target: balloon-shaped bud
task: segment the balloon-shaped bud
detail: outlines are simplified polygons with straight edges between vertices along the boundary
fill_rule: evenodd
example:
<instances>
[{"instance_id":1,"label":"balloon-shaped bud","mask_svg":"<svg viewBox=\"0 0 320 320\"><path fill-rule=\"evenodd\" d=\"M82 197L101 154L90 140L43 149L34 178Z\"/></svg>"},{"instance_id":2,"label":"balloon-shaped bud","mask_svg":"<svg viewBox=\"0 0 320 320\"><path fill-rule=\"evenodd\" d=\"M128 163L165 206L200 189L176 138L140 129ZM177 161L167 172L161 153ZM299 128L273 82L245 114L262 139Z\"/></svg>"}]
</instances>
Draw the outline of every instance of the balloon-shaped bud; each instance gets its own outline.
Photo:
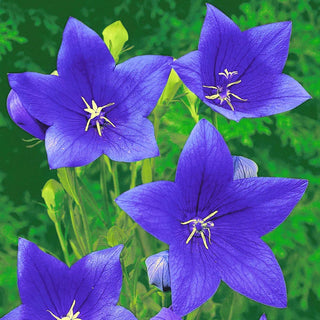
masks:
<instances>
[{"instance_id":1,"label":"balloon-shaped bud","mask_svg":"<svg viewBox=\"0 0 320 320\"><path fill-rule=\"evenodd\" d=\"M240 156L232 156L233 160L234 173L233 178L234 180L248 178L257 177L258 168L257 164L253 161L247 158Z\"/></svg>"},{"instance_id":2,"label":"balloon-shaped bud","mask_svg":"<svg viewBox=\"0 0 320 320\"><path fill-rule=\"evenodd\" d=\"M146 263L149 280L150 284L154 285L162 291L169 291L171 287L170 278L169 266L168 259L168 251L164 251L159 253L158 253L147 258L145 262Z\"/></svg>"}]
</instances>

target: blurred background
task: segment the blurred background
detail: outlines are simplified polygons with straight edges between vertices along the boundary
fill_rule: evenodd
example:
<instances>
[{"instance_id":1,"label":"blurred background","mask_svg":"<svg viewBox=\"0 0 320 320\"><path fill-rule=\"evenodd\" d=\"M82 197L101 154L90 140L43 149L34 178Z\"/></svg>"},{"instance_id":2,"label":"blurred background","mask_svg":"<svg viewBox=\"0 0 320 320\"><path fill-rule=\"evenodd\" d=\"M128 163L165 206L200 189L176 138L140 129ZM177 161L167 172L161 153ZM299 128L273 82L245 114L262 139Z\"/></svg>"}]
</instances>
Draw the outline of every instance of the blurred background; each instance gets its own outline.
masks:
<instances>
[{"instance_id":1,"label":"blurred background","mask_svg":"<svg viewBox=\"0 0 320 320\"><path fill-rule=\"evenodd\" d=\"M104 28L116 20L121 20L130 35L127 47L135 46L121 55L120 62L132 56L144 54L160 54L173 56L177 58L197 48L199 36L206 10L205 1L195 0L67 0L45 1L27 0L0 0L0 188L0 317L20 304L16 281L16 260L18 235L24 237L61 256L54 226L47 216L41 195L41 190L47 179L56 177L56 170L49 171L43 142L32 148L31 136L15 125L9 117L6 108L6 99L10 89L7 80L7 73L30 71L49 73L56 69L56 58L65 24L69 16L77 18L101 35ZM265 311L269 320L308 320L320 318L320 158L320 0L250 0L246 1L222 0L210 2L234 20L242 30L263 24L287 20L293 21L293 29L288 60L284 72L297 79L314 98L291 111L271 117L251 120L243 119L240 123L230 122L218 115L219 128L233 154L245 156L254 160L259 166L259 175L309 179L309 185L306 194L290 216L279 228L263 238L271 247L283 270L288 290L288 308L281 310L258 304L233 292L222 285L213 299L215 306L208 304L202 314L212 315L203 319L224 319L228 320L257 319ZM187 109L180 103L169 108L161 120L158 139L161 155L156 161L156 179L173 179L178 157L187 137L194 125ZM209 117L208 108L200 104L200 117ZM230 301L234 299L233 316L229 317Z\"/></svg>"}]
</instances>

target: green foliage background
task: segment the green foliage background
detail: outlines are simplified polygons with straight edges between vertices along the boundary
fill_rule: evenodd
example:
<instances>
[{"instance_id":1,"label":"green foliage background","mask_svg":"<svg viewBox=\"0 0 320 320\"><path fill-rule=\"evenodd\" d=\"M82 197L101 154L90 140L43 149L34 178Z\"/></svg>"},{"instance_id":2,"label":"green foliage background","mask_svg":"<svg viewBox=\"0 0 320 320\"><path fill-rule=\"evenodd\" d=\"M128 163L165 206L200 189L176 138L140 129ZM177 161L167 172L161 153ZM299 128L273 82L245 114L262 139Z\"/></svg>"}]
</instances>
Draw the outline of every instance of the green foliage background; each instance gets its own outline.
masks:
<instances>
[{"instance_id":1,"label":"green foliage background","mask_svg":"<svg viewBox=\"0 0 320 320\"><path fill-rule=\"evenodd\" d=\"M69 15L78 18L100 34L105 27L116 20L121 20L129 33L128 46L135 46L121 55L121 62L134 55L149 54L171 55L177 58L190 51L196 49L206 9L205 1L181 0L129 0L61 1L47 2L31 0L0 0L0 141L1 145L0 170L0 317L20 303L16 283L16 265L17 241L19 236L25 237L62 259L63 257L53 224L49 218L41 196L41 190L48 178L56 178L56 171L49 171L43 144L28 149L30 143L22 140L32 137L13 124L6 111L6 97L9 91L6 73L32 71L50 73L56 68L56 57L60 44L63 29ZM277 21L292 20L293 29L288 60L284 71L299 81L314 98L296 109L279 115L258 119L244 119L237 123L229 121L218 115L219 128L233 154L246 156L258 163L260 176L270 176L304 178L309 179L309 186L305 195L288 219L277 229L263 238L271 246L283 270L288 290L288 308L283 310L267 307L249 300L222 285L211 301L202 307L199 319L258 319L263 312L267 313L268 319L288 320L293 319L307 320L316 319L320 314L320 192L320 125L320 0L273 0L221 1L209 1L231 17L243 29ZM161 157L156 159L154 180L173 179L177 160L184 143L194 124L188 110L179 102L166 106L161 117L158 139ZM94 247L99 249L122 241L132 245L132 240L121 227L123 217L120 213L117 222L118 227L108 232L101 221L92 216L90 222L99 235ZM121 304L135 310L139 319L148 319L159 311L161 303L158 295L154 294L145 301L136 300L134 305L121 296ZM143 257L137 248L138 255L128 258L129 263L125 267L130 277L139 279L137 292L144 293L149 290L144 269ZM99 192L98 163L91 165L91 174L81 181L95 194ZM117 167L123 191L129 188L128 165L122 164ZM156 253L166 247L162 244L147 236L151 244L143 252ZM199 108L200 117L210 118L209 109L201 104ZM230 302L233 301L233 314L230 318ZM138 275L134 271L137 266L142 270ZM110 212L116 211L111 205ZM102 200L97 196L97 203ZM137 182L141 183L140 175Z\"/></svg>"}]
</instances>

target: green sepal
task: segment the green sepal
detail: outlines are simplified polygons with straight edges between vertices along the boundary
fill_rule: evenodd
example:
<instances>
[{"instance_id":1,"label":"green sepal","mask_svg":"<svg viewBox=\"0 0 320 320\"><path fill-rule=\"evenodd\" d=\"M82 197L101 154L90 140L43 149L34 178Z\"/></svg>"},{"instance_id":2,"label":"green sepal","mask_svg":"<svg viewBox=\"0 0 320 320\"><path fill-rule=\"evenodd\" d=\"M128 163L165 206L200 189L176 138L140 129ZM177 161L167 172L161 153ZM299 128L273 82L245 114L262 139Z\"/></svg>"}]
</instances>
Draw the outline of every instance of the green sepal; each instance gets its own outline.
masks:
<instances>
[{"instance_id":1,"label":"green sepal","mask_svg":"<svg viewBox=\"0 0 320 320\"><path fill-rule=\"evenodd\" d=\"M128 33L121 21L116 21L105 28L102 33L104 42L105 42L111 53L116 63L118 62L121 51L126 41L128 41Z\"/></svg>"},{"instance_id":2,"label":"green sepal","mask_svg":"<svg viewBox=\"0 0 320 320\"><path fill-rule=\"evenodd\" d=\"M49 216L52 221L56 223L57 222L61 219L64 212L64 202L65 192L61 184L57 181L53 179L51 179L47 181L42 190L42 197L44 200L47 207L47 211Z\"/></svg>"}]
</instances>

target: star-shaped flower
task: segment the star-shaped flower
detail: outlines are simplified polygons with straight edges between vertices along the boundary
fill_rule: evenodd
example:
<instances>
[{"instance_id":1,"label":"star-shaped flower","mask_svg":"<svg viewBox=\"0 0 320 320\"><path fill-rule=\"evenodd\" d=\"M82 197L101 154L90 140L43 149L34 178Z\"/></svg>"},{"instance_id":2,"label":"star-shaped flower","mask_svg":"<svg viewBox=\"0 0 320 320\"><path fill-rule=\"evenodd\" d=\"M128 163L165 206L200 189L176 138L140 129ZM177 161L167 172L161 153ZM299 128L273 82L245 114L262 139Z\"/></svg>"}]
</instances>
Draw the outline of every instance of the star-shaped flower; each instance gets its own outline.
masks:
<instances>
[{"instance_id":1,"label":"star-shaped flower","mask_svg":"<svg viewBox=\"0 0 320 320\"><path fill-rule=\"evenodd\" d=\"M267 116L293 109L311 97L297 81L282 72L287 58L291 31L291 22L283 22L260 26L242 32L237 25L220 11L211 5L207 3L207 14L201 32L198 49L174 61L173 67L187 87L212 109L230 119L238 121L242 118L251 118Z\"/></svg>"},{"instance_id":2,"label":"star-shaped flower","mask_svg":"<svg viewBox=\"0 0 320 320\"><path fill-rule=\"evenodd\" d=\"M122 272L119 258L123 245L108 249L91 253L77 262L70 268L54 257L43 252L34 244L24 239L20 239L18 251L18 285L22 304L5 316L1 320L96 320L132 320L136 319L132 313L124 308L116 305L120 294L122 282Z\"/></svg>"},{"instance_id":3,"label":"star-shaped flower","mask_svg":"<svg viewBox=\"0 0 320 320\"><path fill-rule=\"evenodd\" d=\"M17 94L23 106L32 117L48 126L45 136L45 142L50 168L87 165L104 153L113 160L130 162L156 156L159 152L154 135L153 124L146 118L155 106L164 88L171 69L172 58L163 56L145 56L135 57L116 66L113 58L103 40L92 30L76 19L70 18L65 28L57 62L57 69L58 75L47 75L29 72L20 74L9 74L9 81L12 88Z\"/></svg>"},{"instance_id":4,"label":"star-shaped flower","mask_svg":"<svg viewBox=\"0 0 320 320\"><path fill-rule=\"evenodd\" d=\"M285 284L281 270L271 250L260 238L283 222L302 196L307 186L307 180L279 178L257 178L233 179L233 160L223 139L216 129L207 120L201 120L194 128L181 153L177 169L175 182L163 181L155 182L139 186L124 193L116 199L117 204L147 231L160 240L169 244L169 267L170 271L173 311L180 316L185 315L201 305L214 294L222 280L234 290L256 301L276 307L285 307L287 302Z\"/></svg>"}]
</instances>

